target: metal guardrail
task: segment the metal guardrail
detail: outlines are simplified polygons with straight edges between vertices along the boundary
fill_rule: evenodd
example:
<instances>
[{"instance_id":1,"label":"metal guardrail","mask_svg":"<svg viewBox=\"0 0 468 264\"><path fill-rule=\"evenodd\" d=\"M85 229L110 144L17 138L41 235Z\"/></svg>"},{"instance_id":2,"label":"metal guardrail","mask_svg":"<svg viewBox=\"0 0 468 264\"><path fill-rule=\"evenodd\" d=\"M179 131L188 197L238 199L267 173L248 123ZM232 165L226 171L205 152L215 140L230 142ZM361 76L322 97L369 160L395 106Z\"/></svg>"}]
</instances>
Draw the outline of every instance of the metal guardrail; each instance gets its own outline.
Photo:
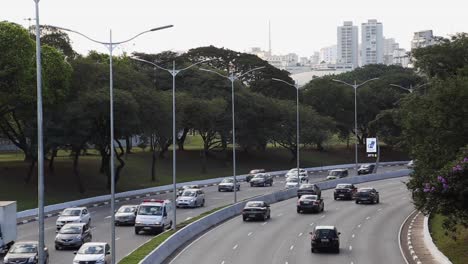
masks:
<instances>
[{"instance_id":1,"label":"metal guardrail","mask_svg":"<svg viewBox=\"0 0 468 264\"><path fill-rule=\"evenodd\" d=\"M108 203L110 200L110 195L99 196L72 201L51 205L45 206L44 212L50 216L55 215L50 213L71 207L87 205L93 205L101 203ZM124 199L130 197L140 198L140 197L158 194L162 192L168 192L172 191L173 185L165 185L161 186L148 188L118 193L115 195L116 199ZM318 167L304 168L310 172L316 172L325 171L333 169L354 168L355 164L343 164L339 165L323 166ZM186 182L177 184L177 188L187 185L193 184L196 185L210 185L221 182L224 178L233 176L226 176L217 178L197 181ZM37 216L38 209L38 208L17 212L17 219L32 217ZM409 161L394 161L392 162L386 162L380 163L380 166L401 165L407 164ZM271 175L276 176L282 175L287 173L287 170L281 171L269 172ZM236 176L238 180L245 180L246 174ZM30 221L26 220L18 223L26 223Z\"/></svg>"},{"instance_id":2,"label":"metal guardrail","mask_svg":"<svg viewBox=\"0 0 468 264\"><path fill-rule=\"evenodd\" d=\"M162 263L184 244L198 236L210 228L219 224L235 216L240 214L245 205L246 202L253 200L262 200L268 203L272 203L296 197L297 193L297 188L293 188L259 196L238 203L222 209L207 216L190 224L176 232L144 258L139 264L145 264ZM315 183L323 190L335 188L338 183L349 183L356 184L387 179L407 176L412 170L406 169L396 171L351 177Z\"/></svg>"}]
</instances>

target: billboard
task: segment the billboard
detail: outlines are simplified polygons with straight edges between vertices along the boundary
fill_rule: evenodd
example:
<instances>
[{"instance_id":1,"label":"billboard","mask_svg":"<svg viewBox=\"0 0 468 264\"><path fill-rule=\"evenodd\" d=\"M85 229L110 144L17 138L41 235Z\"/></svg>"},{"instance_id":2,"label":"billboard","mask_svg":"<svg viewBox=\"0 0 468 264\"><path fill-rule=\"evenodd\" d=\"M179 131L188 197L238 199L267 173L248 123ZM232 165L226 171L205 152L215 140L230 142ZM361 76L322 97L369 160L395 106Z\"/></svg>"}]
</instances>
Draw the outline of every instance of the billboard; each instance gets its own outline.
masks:
<instances>
[{"instance_id":1,"label":"billboard","mask_svg":"<svg viewBox=\"0 0 468 264\"><path fill-rule=\"evenodd\" d=\"M377 139L375 138L366 138L366 152L369 153L376 153L377 151Z\"/></svg>"}]
</instances>

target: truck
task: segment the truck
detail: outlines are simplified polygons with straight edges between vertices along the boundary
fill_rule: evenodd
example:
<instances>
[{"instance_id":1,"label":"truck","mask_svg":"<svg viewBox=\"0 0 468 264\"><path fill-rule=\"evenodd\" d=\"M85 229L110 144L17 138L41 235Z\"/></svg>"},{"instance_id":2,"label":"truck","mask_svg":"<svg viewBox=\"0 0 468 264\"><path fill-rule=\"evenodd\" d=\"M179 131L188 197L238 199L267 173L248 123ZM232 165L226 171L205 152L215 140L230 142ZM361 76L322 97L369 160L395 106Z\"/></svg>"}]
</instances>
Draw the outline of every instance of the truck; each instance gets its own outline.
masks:
<instances>
[{"instance_id":1,"label":"truck","mask_svg":"<svg viewBox=\"0 0 468 264\"><path fill-rule=\"evenodd\" d=\"M17 206L16 201L0 201L0 254L5 254L14 243L17 237L17 225L16 216Z\"/></svg>"}]
</instances>

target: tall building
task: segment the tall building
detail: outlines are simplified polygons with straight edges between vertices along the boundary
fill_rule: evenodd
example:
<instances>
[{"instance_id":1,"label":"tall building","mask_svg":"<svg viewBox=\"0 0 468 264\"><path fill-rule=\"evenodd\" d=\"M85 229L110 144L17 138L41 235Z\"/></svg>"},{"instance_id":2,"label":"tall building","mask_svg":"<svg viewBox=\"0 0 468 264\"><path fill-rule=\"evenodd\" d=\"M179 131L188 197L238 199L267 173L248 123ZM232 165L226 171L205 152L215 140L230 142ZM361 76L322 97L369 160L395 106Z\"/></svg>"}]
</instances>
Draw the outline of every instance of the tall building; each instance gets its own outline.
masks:
<instances>
[{"instance_id":1,"label":"tall building","mask_svg":"<svg viewBox=\"0 0 468 264\"><path fill-rule=\"evenodd\" d=\"M320 53L318 52L314 52L312 56L311 56L309 60L310 60L310 64L313 65L319 64L320 62Z\"/></svg>"},{"instance_id":2,"label":"tall building","mask_svg":"<svg viewBox=\"0 0 468 264\"><path fill-rule=\"evenodd\" d=\"M383 63L384 52L383 48L383 27L382 23L374 19L369 19L367 23L362 23L361 28L361 32L362 40L361 38L362 47L361 51L362 61L362 65L373 64L378 64Z\"/></svg>"},{"instance_id":3,"label":"tall building","mask_svg":"<svg viewBox=\"0 0 468 264\"><path fill-rule=\"evenodd\" d=\"M394 50L392 58L393 58L392 64L397 65L399 65L403 67L408 67L408 66L410 63L410 58L408 54L405 49L399 48Z\"/></svg>"},{"instance_id":4,"label":"tall building","mask_svg":"<svg viewBox=\"0 0 468 264\"><path fill-rule=\"evenodd\" d=\"M337 31L337 63L345 65L352 65L352 68L358 68L358 27L353 25L352 21L345 21L342 26L338 26Z\"/></svg>"},{"instance_id":5,"label":"tall building","mask_svg":"<svg viewBox=\"0 0 468 264\"><path fill-rule=\"evenodd\" d=\"M398 49L399 49L399 43L396 42L394 38L384 38L383 47L384 45L384 53L383 51L384 56L383 63L387 65L389 65L393 64L393 59L394 51Z\"/></svg>"},{"instance_id":6,"label":"tall building","mask_svg":"<svg viewBox=\"0 0 468 264\"><path fill-rule=\"evenodd\" d=\"M413 38L411 42L411 49L421 48L429 46L436 44L436 39L433 35L433 31L431 30L427 30L423 31L415 32Z\"/></svg>"},{"instance_id":7,"label":"tall building","mask_svg":"<svg viewBox=\"0 0 468 264\"><path fill-rule=\"evenodd\" d=\"M326 47L320 49L320 63L322 63L335 64L337 60L337 45L334 45Z\"/></svg>"}]
</instances>

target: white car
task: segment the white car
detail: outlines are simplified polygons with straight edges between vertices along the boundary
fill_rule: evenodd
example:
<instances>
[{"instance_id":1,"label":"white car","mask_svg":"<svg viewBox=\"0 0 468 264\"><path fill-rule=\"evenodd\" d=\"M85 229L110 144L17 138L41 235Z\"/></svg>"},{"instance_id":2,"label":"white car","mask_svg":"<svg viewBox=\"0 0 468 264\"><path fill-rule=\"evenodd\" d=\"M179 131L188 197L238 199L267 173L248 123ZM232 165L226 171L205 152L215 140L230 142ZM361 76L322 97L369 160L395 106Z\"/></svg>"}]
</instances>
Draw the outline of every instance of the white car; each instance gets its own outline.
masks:
<instances>
[{"instance_id":1,"label":"white car","mask_svg":"<svg viewBox=\"0 0 468 264\"><path fill-rule=\"evenodd\" d=\"M304 169L299 169L299 176L301 180L301 182L308 182L308 172ZM287 174L284 176L287 178L293 177L297 177L297 169L294 168L294 169L289 170Z\"/></svg>"},{"instance_id":2,"label":"white car","mask_svg":"<svg viewBox=\"0 0 468 264\"><path fill-rule=\"evenodd\" d=\"M297 176L295 177L290 177L286 179L285 189L286 188L300 187L299 186L299 181L297 177Z\"/></svg>"},{"instance_id":3,"label":"white car","mask_svg":"<svg viewBox=\"0 0 468 264\"><path fill-rule=\"evenodd\" d=\"M219 192L224 191L234 191L234 178L224 178L221 183L218 184L218 190ZM239 191L240 191L240 185L239 181L236 181L236 190Z\"/></svg>"},{"instance_id":4,"label":"white car","mask_svg":"<svg viewBox=\"0 0 468 264\"><path fill-rule=\"evenodd\" d=\"M348 175L349 174L347 169L337 169L333 170L330 170L326 178L326 180L333 180L335 179L347 177Z\"/></svg>"},{"instance_id":5,"label":"white car","mask_svg":"<svg viewBox=\"0 0 468 264\"><path fill-rule=\"evenodd\" d=\"M70 223L85 223L89 225L90 225L91 221L91 216L87 208L85 207L76 207L72 208L68 208L63 211L60 214L56 222L57 231L59 231L65 224Z\"/></svg>"},{"instance_id":6,"label":"white car","mask_svg":"<svg viewBox=\"0 0 468 264\"><path fill-rule=\"evenodd\" d=\"M154 232L158 233L162 232L167 228L171 228L173 221L173 205L170 200L166 200L148 199L150 200L145 200L139 205L135 221L135 227L134 225L135 234L138 235L141 231L150 232Z\"/></svg>"},{"instance_id":7,"label":"white car","mask_svg":"<svg viewBox=\"0 0 468 264\"><path fill-rule=\"evenodd\" d=\"M87 263L104 264L111 264L110 248L109 244L102 242L89 242L82 245L78 251L73 253L76 255L73 260L73 264Z\"/></svg>"},{"instance_id":8,"label":"white car","mask_svg":"<svg viewBox=\"0 0 468 264\"><path fill-rule=\"evenodd\" d=\"M415 165L415 164L414 160L412 160L408 162L406 166L407 166L408 169L414 169Z\"/></svg>"},{"instance_id":9,"label":"white car","mask_svg":"<svg viewBox=\"0 0 468 264\"><path fill-rule=\"evenodd\" d=\"M205 203L205 196L204 192L200 189L188 189L183 192L181 196L177 197L176 202L176 207L196 207L200 206L203 207Z\"/></svg>"}]
</instances>

